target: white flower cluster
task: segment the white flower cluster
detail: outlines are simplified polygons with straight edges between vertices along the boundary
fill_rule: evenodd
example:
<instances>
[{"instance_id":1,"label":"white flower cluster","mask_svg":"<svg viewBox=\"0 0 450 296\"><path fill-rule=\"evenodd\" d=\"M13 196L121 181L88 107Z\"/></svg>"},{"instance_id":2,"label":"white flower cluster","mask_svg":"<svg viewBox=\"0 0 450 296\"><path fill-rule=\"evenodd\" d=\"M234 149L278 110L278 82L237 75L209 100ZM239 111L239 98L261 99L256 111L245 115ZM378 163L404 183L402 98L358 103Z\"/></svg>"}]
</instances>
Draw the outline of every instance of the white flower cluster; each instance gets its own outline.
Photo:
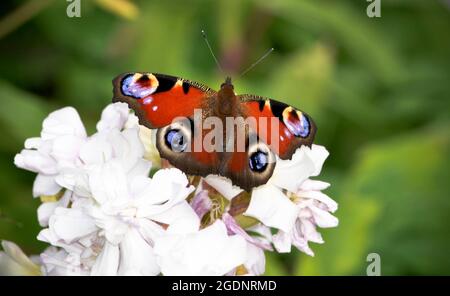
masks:
<instances>
[{"instance_id":1,"label":"white flower cluster","mask_svg":"<svg viewBox=\"0 0 450 296\"><path fill-rule=\"evenodd\" d=\"M176 168L162 168L148 129L138 125L137 119L124 103L114 103L104 109L95 134L88 136L76 110L69 107L52 112L44 121L40 137L26 140L24 149L13 160L18 167L37 173L33 188L33 197L40 197L43 202L38 209L38 220L43 229L37 238L52 245L40 255L39 264L43 275L259 275L265 272L265 251L290 252L292 245L309 255L313 255L308 242L324 243L316 227L336 227L339 221L332 214L337 208L337 203L321 192L330 184L309 179L319 174L328 153L324 147L315 145L298 149L290 161L278 159L273 175L267 184L256 188L249 194L232 185L228 179L211 175L205 178L189 177ZM240 212L233 208L237 201L246 204L245 210ZM253 223L242 223L244 217ZM278 232L272 236L271 228Z\"/></svg>"}]
</instances>

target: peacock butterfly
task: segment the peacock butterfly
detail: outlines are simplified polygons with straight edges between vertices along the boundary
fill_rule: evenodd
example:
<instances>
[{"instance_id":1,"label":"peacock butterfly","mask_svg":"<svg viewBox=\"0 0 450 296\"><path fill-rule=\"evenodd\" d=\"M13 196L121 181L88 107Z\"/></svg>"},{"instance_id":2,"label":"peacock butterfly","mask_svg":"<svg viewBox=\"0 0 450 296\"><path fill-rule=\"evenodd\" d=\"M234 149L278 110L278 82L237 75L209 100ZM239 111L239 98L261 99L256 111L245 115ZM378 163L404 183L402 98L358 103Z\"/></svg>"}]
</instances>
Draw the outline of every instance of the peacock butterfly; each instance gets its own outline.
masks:
<instances>
[{"instance_id":1,"label":"peacock butterfly","mask_svg":"<svg viewBox=\"0 0 450 296\"><path fill-rule=\"evenodd\" d=\"M157 129L156 138L156 145L161 157L166 159L174 166L188 174L204 176L215 174L230 178L234 184L248 191L267 182L273 173L277 156L282 159L290 159L297 148L303 145L311 146L317 129L312 119L305 113L293 107L277 101L250 94L236 95L230 78L228 76L217 92L199 83L172 76L153 73L125 73L113 79L113 102L125 102L134 110L139 119L140 124L152 129ZM235 124L228 130L230 118ZM213 138L210 134L215 131ZM221 129L216 128L221 125Z\"/></svg>"}]
</instances>

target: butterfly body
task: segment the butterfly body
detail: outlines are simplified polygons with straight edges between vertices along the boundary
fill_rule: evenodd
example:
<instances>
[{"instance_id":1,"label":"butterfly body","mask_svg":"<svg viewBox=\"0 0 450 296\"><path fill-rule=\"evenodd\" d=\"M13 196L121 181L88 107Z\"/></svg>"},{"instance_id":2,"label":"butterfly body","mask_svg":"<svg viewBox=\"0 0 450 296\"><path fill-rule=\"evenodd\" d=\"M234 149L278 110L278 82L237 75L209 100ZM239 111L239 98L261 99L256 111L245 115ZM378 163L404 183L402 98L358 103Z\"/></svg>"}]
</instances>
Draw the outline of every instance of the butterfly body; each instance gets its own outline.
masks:
<instances>
[{"instance_id":1,"label":"butterfly body","mask_svg":"<svg viewBox=\"0 0 450 296\"><path fill-rule=\"evenodd\" d=\"M204 176L215 174L230 178L234 184L248 191L255 187L266 183L273 173L277 156L282 159L290 159L297 148L303 145L311 146L317 128L311 118L303 112L283 103L253 95L236 95L231 79L228 77L217 92L202 84L172 76L150 73L126 73L114 78L113 102L125 102L135 111L141 124L153 129L157 129L156 144L161 157L166 159L174 166L188 174Z\"/></svg>"}]
</instances>

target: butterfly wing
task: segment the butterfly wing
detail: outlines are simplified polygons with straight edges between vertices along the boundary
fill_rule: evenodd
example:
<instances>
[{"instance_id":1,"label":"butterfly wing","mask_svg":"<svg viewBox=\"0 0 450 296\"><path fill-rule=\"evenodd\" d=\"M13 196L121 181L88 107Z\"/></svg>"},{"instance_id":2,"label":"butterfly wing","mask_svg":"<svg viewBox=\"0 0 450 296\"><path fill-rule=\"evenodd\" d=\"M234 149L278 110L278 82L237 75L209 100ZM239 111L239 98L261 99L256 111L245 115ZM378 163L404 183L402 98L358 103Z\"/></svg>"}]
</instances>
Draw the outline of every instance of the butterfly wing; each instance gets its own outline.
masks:
<instances>
[{"instance_id":1,"label":"butterfly wing","mask_svg":"<svg viewBox=\"0 0 450 296\"><path fill-rule=\"evenodd\" d=\"M206 151L203 147L203 141L206 131L198 127L199 121L195 121L191 118L178 121L157 130L157 134L156 145L161 157L166 159L174 166L186 173L192 175L206 176L209 174L218 174L220 165L220 154L216 151Z\"/></svg>"},{"instance_id":2,"label":"butterfly wing","mask_svg":"<svg viewBox=\"0 0 450 296\"><path fill-rule=\"evenodd\" d=\"M173 76L153 73L125 73L113 79L113 102L126 102L139 118L140 124L152 129L157 129L156 145L162 158L166 159L174 166L188 174L199 175L205 175L218 172L219 158L217 152L209 152L198 149L198 143L202 143L202 131L194 133L195 127L193 123L195 109L206 109L217 93L206 86L199 83Z\"/></svg>"},{"instance_id":3,"label":"butterfly wing","mask_svg":"<svg viewBox=\"0 0 450 296\"><path fill-rule=\"evenodd\" d=\"M250 136L253 131L249 130L249 134L246 135L246 142L245 151L240 151L236 149L232 152L226 152L223 161L222 169L221 173L232 180L233 184L237 185L246 191L250 192L252 188L265 184L271 177L275 167L276 159L275 155L267 144L259 139L255 136L252 141Z\"/></svg>"},{"instance_id":4,"label":"butterfly wing","mask_svg":"<svg viewBox=\"0 0 450 296\"><path fill-rule=\"evenodd\" d=\"M257 123L257 134L260 139L269 145L272 151L282 159L290 159L297 148L301 147L302 145L311 146L313 142L317 128L310 116L303 112L293 107L275 100L253 95L244 94L238 96L241 102L242 107L246 116L255 118Z\"/></svg>"},{"instance_id":5,"label":"butterfly wing","mask_svg":"<svg viewBox=\"0 0 450 296\"><path fill-rule=\"evenodd\" d=\"M125 73L113 79L113 102L125 102L133 109L138 117L141 124L153 129L163 127L169 125L177 117L192 117L196 108L202 109L208 98L214 96L216 92L201 84L173 76L151 73Z\"/></svg>"}]
</instances>

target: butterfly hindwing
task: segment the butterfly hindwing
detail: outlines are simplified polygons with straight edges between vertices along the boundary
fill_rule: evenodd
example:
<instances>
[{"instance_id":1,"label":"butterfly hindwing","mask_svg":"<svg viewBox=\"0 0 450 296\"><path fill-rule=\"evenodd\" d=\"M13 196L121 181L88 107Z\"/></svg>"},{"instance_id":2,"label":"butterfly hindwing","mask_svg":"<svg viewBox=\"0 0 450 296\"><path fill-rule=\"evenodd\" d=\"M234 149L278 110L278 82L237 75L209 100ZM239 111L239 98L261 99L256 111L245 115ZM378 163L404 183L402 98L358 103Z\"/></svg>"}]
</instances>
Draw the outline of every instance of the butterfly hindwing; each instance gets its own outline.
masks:
<instances>
[{"instance_id":1,"label":"butterfly hindwing","mask_svg":"<svg viewBox=\"0 0 450 296\"><path fill-rule=\"evenodd\" d=\"M267 144L256 137L251 137L253 131L249 129L249 132L246 136L246 144L245 151L236 150L233 152L228 152L224 158L222 167L223 169L221 173L225 176L233 180L233 183L248 191L257 186L267 183L271 176L275 167L276 157Z\"/></svg>"},{"instance_id":2,"label":"butterfly hindwing","mask_svg":"<svg viewBox=\"0 0 450 296\"><path fill-rule=\"evenodd\" d=\"M206 151L202 146L205 131L197 127L191 117L187 119L175 122L165 127L158 129L156 139L156 145L161 157L168 160L174 166L180 169L187 174L203 176L210 174L218 173L220 162L220 154L216 151Z\"/></svg>"}]
</instances>

